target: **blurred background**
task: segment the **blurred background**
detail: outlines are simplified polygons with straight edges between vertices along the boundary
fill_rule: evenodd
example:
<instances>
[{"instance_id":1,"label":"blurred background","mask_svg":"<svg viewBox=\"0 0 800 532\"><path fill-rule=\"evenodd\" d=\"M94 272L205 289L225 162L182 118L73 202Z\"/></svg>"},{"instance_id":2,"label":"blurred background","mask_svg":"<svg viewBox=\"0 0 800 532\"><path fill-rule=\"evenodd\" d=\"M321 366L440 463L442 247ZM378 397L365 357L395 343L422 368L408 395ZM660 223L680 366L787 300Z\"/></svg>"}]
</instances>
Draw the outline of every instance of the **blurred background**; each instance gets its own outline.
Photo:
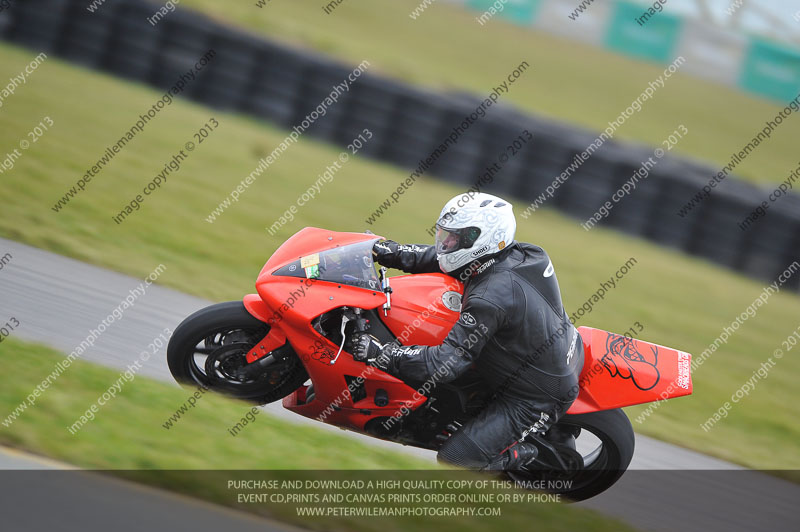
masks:
<instances>
[{"instance_id":1,"label":"blurred background","mask_svg":"<svg viewBox=\"0 0 800 532\"><path fill-rule=\"evenodd\" d=\"M106 2L91 11L81 3L49 2L46 11L29 2L7 12L1 31L5 39L55 53L71 61L165 89L206 50L212 48L220 55L184 94L206 105L264 120L279 127L292 128L302 121L355 66L366 60L368 73L306 131L307 136L345 147L365 126L375 135L359 155L414 170L484 98L519 66L531 65L500 98L500 107L481 119L423 173L469 187L520 130L529 129L536 143L508 162L485 189L531 202L547 191L547 205L582 220L589 219L662 143L669 153L645 182L602 222L620 230L697 255L764 280L773 279L797 256L800 201L794 192L773 203L770 215L739 227L772 189L800 168L790 142L800 127L794 118L772 120L800 91L799 17L787 2L667 1L648 3L539 0L424 2L417 5L352 2L292 5L275 0L253 5L222 6L200 0L185 0L177 12L145 2ZM604 131L603 148L568 172L571 163ZM724 167L733 177L706 199L703 188ZM751 143L770 121L777 124L775 133ZM554 189L546 188L565 171L565 182Z\"/></svg>"},{"instance_id":2,"label":"blurred background","mask_svg":"<svg viewBox=\"0 0 800 532\"><path fill-rule=\"evenodd\" d=\"M553 258L568 312L573 313L632 257L637 266L578 324L626 332L636 321L645 326L641 338L698 355L715 343L714 354L694 369L694 396L665 403L643 417L644 406L628 409L637 432L753 469L778 470L783 477L800 465L795 378L800 365L794 355L781 360L768 377L709 432L700 427L800 327L800 275L789 275L781 290L722 343L717 339L800 254L800 200L793 190L773 201L768 198L783 182L786 189L800 187L799 121L789 103L800 94L800 5L788 1L662 0L660 3L603 0L183 1L87 0L4 1L0 10L0 89L10 83L0 108L0 160L34 137L1 175L0 236L141 279L161 263L168 265L158 284L204 300L237 300L251 288L262 264L282 241L307 225L345 232L367 230L398 241L425 243L442 206L451 197L473 186L512 199L519 220L518 239L544 246ZM0 428L0 439L50 455L85 461L87 453L98 467L140 463L130 458L139 446L96 450L89 435L51 442L35 417L22 417L11 429ZM184 74L212 49L214 58L78 194L64 196ZM212 118L219 124L165 182L120 224L112 220ZM143 462L161 466L169 460L189 460L179 450L191 447L187 420L185 440L156 426L152 431L112 426L137 443L170 441L177 457L155 453ZM581 227L659 148L665 153L596 229ZM359 65L363 72L287 146L286 139ZM35 352L34 340L61 349L45 325L26 333L24 321L15 345ZM319 181L326 170L367 129L371 135L331 180ZM483 103L484 111L457 139L431 161L431 154ZM25 396L25 383L0 395L9 412ZM708 196L702 188L725 167L733 168ZM583 159L550 194L547 189L579 158ZM43 134L27 137L46 117L54 123ZM507 150L527 129L533 140L514 150ZM781 116L769 136L753 142L770 122ZM481 181L488 168L508 155L490 179ZM230 195L248 176L252 181L234 198ZM53 409L71 423L76 411ZM33 59L45 52L47 59L31 69ZM105 351L94 360L113 366ZM83 437L82 456L70 450ZM170 402L153 419L170 414ZM765 201L766 215L752 216Z\"/></svg>"}]
</instances>

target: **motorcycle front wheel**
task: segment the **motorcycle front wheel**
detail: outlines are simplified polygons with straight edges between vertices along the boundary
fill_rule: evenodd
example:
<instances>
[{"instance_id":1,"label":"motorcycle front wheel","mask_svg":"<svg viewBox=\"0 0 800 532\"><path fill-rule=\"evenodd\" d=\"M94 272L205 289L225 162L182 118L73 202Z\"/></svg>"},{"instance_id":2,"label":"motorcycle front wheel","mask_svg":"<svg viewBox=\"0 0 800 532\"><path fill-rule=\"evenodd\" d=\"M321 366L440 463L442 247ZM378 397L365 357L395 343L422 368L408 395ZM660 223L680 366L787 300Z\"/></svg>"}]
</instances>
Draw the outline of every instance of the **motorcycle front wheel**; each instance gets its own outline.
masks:
<instances>
[{"instance_id":1,"label":"motorcycle front wheel","mask_svg":"<svg viewBox=\"0 0 800 532\"><path fill-rule=\"evenodd\" d=\"M308 376L301 362L288 342L271 353L278 360L254 375L246 371L246 355L269 331L269 325L257 319L248 313L241 300L212 305L196 312L184 320L176 329L168 344L167 357L170 373L182 385L193 387L202 387L222 394L260 404L270 403L289 395L307 380Z\"/></svg>"}]
</instances>

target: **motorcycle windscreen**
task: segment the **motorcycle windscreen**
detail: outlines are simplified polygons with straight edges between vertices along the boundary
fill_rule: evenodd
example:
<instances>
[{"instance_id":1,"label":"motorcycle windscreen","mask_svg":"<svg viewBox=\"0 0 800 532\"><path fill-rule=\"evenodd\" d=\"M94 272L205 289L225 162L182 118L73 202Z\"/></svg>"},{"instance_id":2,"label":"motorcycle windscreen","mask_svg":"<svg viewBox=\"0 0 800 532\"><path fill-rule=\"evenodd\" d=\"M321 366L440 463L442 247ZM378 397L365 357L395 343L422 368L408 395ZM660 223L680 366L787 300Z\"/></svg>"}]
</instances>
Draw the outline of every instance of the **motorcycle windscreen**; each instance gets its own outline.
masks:
<instances>
[{"instance_id":1,"label":"motorcycle windscreen","mask_svg":"<svg viewBox=\"0 0 800 532\"><path fill-rule=\"evenodd\" d=\"M580 393L567 413L576 414L611 409L689 395L692 393L691 369L691 355L675 349L589 327L580 327L579 331L584 342L584 365L579 379Z\"/></svg>"},{"instance_id":2,"label":"motorcycle windscreen","mask_svg":"<svg viewBox=\"0 0 800 532\"><path fill-rule=\"evenodd\" d=\"M272 275L314 279L349 285L370 290L379 290L380 286L372 256L373 239L339 246L329 249L307 254L276 269Z\"/></svg>"}]
</instances>

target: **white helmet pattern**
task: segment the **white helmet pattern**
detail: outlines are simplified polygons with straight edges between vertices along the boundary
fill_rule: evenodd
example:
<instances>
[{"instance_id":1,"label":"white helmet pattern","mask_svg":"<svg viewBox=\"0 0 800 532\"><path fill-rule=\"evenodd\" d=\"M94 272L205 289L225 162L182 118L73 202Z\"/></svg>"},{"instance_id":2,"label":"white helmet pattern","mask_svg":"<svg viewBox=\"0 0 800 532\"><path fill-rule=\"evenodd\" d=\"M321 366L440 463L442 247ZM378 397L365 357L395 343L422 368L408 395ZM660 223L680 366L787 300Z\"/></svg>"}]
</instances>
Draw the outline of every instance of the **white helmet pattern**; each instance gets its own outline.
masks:
<instances>
[{"instance_id":1,"label":"white helmet pattern","mask_svg":"<svg viewBox=\"0 0 800 532\"><path fill-rule=\"evenodd\" d=\"M516 223L512 205L499 197L484 193L468 193L452 198L444 207L437 222L436 247L440 268L446 272L452 272L480 258L497 253L513 242L516 229Z\"/></svg>"}]
</instances>

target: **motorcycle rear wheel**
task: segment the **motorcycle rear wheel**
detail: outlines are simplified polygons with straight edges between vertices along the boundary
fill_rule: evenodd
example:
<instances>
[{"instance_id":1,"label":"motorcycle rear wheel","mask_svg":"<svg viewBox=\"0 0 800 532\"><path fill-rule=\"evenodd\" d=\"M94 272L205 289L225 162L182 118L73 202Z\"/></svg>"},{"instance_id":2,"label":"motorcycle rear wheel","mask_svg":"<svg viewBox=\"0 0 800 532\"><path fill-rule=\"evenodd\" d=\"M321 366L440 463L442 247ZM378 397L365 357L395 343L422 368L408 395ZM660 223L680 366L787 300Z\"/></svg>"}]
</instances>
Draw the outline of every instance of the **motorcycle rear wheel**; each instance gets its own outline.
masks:
<instances>
[{"instance_id":1,"label":"motorcycle rear wheel","mask_svg":"<svg viewBox=\"0 0 800 532\"><path fill-rule=\"evenodd\" d=\"M580 429L581 437L578 438L578 452L583 456L584 468L561 472L553 470L509 471L505 473L509 479L535 486L541 486L543 491L564 496L572 501L581 501L595 496L611 487L626 471L633 457L635 445L635 437L630 421L621 409L616 409L585 414L563 416L557 425L568 430ZM591 445L592 449L586 452L581 449L581 438L587 432L592 434L592 440L599 440L599 445Z\"/></svg>"}]
</instances>

